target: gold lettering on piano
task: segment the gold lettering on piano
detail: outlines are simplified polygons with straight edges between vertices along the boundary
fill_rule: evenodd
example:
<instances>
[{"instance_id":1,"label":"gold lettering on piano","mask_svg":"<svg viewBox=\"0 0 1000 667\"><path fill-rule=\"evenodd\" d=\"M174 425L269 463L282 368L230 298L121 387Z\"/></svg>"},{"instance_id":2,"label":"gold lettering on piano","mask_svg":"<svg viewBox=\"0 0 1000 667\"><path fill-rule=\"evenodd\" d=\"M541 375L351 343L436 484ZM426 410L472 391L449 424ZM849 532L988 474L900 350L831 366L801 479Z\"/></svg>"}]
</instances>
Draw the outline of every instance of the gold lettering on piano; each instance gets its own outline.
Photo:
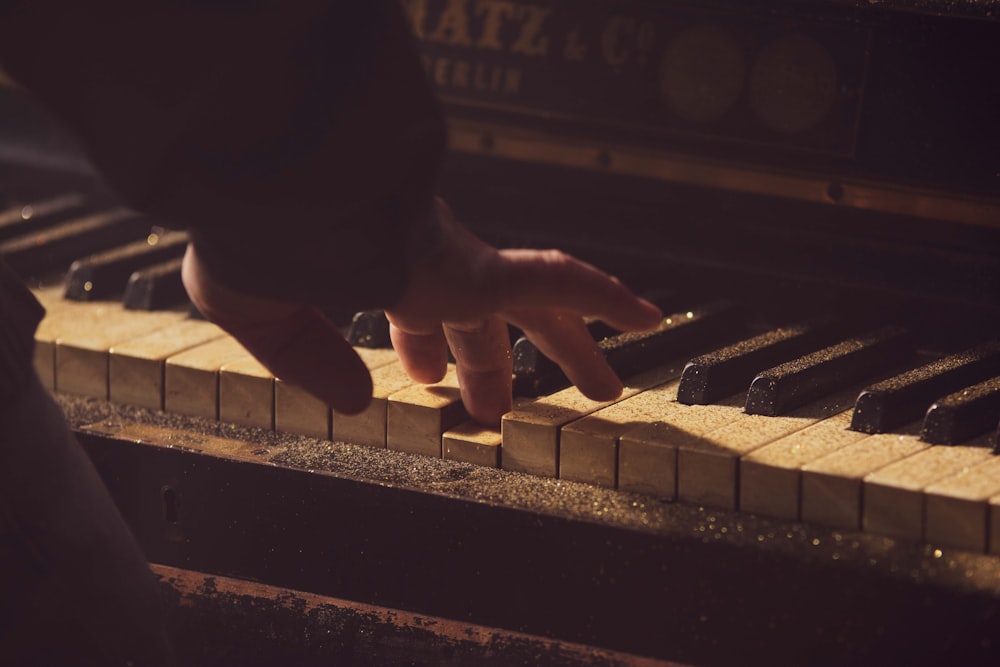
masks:
<instances>
[{"instance_id":1,"label":"gold lettering on piano","mask_svg":"<svg viewBox=\"0 0 1000 667\"><path fill-rule=\"evenodd\" d=\"M401 0L404 12L409 18L413 32L416 38L421 40L425 39L425 28L427 13L427 0Z\"/></svg>"},{"instance_id":2,"label":"gold lettering on piano","mask_svg":"<svg viewBox=\"0 0 1000 667\"><path fill-rule=\"evenodd\" d=\"M552 12L551 8L531 4L517 3L510 0L477 0L473 6L469 0L447 0L443 9L437 17L429 16L428 0L403 0L403 6L410 19L414 33L420 39L430 43L492 51L507 51L512 54L533 57L547 56L551 40L545 32L546 23ZM513 24L516 34L507 27ZM510 42L505 44L504 34Z\"/></svg>"},{"instance_id":3,"label":"gold lettering on piano","mask_svg":"<svg viewBox=\"0 0 1000 667\"><path fill-rule=\"evenodd\" d=\"M601 37L601 51L605 63L613 67L620 67L634 61L639 67L645 65L649 59L647 54L652 51L656 31L656 27L654 23L647 21L640 23L634 18L620 15L615 15L607 23Z\"/></svg>"},{"instance_id":4,"label":"gold lettering on piano","mask_svg":"<svg viewBox=\"0 0 1000 667\"><path fill-rule=\"evenodd\" d=\"M434 57L424 56L423 63L428 76L435 85L442 88L467 89L504 94L516 94L520 91L521 81L521 69L508 67L481 62L471 62L466 60L443 57Z\"/></svg>"},{"instance_id":5,"label":"gold lettering on piano","mask_svg":"<svg viewBox=\"0 0 1000 667\"><path fill-rule=\"evenodd\" d=\"M548 52L549 38L541 35L546 18L551 14L551 9L527 5L518 8L518 15L523 21L519 35L511 47L511 53L529 56L545 56Z\"/></svg>"},{"instance_id":6,"label":"gold lettering on piano","mask_svg":"<svg viewBox=\"0 0 1000 667\"><path fill-rule=\"evenodd\" d=\"M441 43L456 46L471 46L472 42L469 32L470 22L468 12L468 0L449 0L446 9L442 13L434 30L425 38L430 42Z\"/></svg>"},{"instance_id":7,"label":"gold lettering on piano","mask_svg":"<svg viewBox=\"0 0 1000 667\"><path fill-rule=\"evenodd\" d=\"M514 3L507 0L478 0L476 7L476 16L483 16L483 24L482 33L476 45L478 49L493 50L503 50L503 45L500 38L500 32L505 19L510 19L514 17L516 8Z\"/></svg>"},{"instance_id":8,"label":"gold lettering on piano","mask_svg":"<svg viewBox=\"0 0 1000 667\"><path fill-rule=\"evenodd\" d=\"M603 58L608 65L615 66L622 66L629 60L630 52L625 48L624 43L628 38L635 34L636 28L636 21L632 18L618 15L611 18L605 28L601 40Z\"/></svg>"}]
</instances>

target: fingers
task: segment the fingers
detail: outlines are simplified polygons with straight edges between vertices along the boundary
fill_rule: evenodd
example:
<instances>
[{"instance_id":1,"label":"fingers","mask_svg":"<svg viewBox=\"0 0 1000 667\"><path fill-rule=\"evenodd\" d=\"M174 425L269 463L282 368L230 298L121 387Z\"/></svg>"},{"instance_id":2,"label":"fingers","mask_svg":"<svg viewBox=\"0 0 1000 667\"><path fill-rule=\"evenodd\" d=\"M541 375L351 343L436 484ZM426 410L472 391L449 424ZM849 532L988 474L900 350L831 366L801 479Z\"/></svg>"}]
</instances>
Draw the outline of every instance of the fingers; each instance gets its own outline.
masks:
<instances>
[{"instance_id":1,"label":"fingers","mask_svg":"<svg viewBox=\"0 0 1000 667\"><path fill-rule=\"evenodd\" d=\"M390 323L390 337L393 345L407 374L415 381L428 384L440 381L447 371L447 344L439 322L418 323L401 318L387 312L387 317Z\"/></svg>"},{"instance_id":2,"label":"fingers","mask_svg":"<svg viewBox=\"0 0 1000 667\"><path fill-rule=\"evenodd\" d=\"M557 250L500 250L501 261L496 263L496 279L503 287L503 301L505 309L554 307L581 315L596 316L615 328L625 331L636 331L654 328L663 316L655 305L636 296L617 280L586 263Z\"/></svg>"},{"instance_id":3,"label":"fingers","mask_svg":"<svg viewBox=\"0 0 1000 667\"><path fill-rule=\"evenodd\" d=\"M485 425L494 426L499 424L502 416L512 408L512 375L513 365L508 331L505 322L496 316L472 323L445 323L444 332L455 359L462 399L468 413L475 420Z\"/></svg>"},{"instance_id":4,"label":"fingers","mask_svg":"<svg viewBox=\"0 0 1000 667\"><path fill-rule=\"evenodd\" d=\"M371 401L372 387L369 371L335 326L318 311L309 307L303 307L294 313L283 318L256 323L248 327L231 329L230 333L252 354L277 377L302 388L325 402L336 411L347 414L354 414L363 410Z\"/></svg>"},{"instance_id":5,"label":"fingers","mask_svg":"<svg viewBox=\"0 0 1000 667\"><path fill-rule=\"evenodd\" d=\"M540 351L560 366L570 381L587 397L599 401L612 400L621 394L622 383L608 364L580 317L570 313L540 309L510 312L510 321L521 328Z\"/></svg>"},{"instance_id":6,"label":"fingers","mask_svg":"<svg viewBox=\"0 0 1000 667\"><path fill-rule=\"evenodd\" d=\"M358 356L336 328L317 310L309 306L266 299L233 291L214 280L201 264L193 245L189 245L182 267L182 278L193 303L209 319L223 328L235 338L276 377L303 388L339 412L358 413L371 401L372 389L370 374Z\"/></svg>"},{"instance_id":7,"label":"fingers","mask_svg":"<svg viewBox=\"0 0 1000 667\"><path fill-rule=\"evenodd\" d=\"M485 425L497 426L502 416L511 409L512 360L506 324L497 316L471 323L449 323L419 322L387 313L390 323L390 336L400 360L410 377L419 382L432 383L440 381L447 371L447 351L449 346L455 358L456 368L463 402L471 418Z\"/></svg>"}]
</instances>

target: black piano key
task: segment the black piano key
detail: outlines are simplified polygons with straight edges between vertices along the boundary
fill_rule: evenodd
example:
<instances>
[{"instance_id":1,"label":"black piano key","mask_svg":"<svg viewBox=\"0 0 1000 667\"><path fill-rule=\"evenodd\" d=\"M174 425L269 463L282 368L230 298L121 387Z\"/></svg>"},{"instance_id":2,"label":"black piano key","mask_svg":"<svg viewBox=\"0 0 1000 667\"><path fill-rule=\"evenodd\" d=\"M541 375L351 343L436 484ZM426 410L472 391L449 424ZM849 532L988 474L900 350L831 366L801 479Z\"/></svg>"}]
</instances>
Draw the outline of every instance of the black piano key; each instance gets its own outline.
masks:
<instances>
[{"instance_id":1,"label":"black piano key","mask_svg":"<svg viewBox=\"0 0 1000 667\"><path fill-rule=\"evenodd\" d=\"M519 396L538 397L569 386L569 381L556 364L538 350L534 343L525 337L518 329L511 327L511 338L514 373L514 395ZM679 308L680 298L676 290L663 288L641 292L642 297L658 306L663 312L670 312L674 309ZM622 334L622 333L599 319L587 318L585 324L592 338L596 341Z\"/></svg>"},{"instance_id":2,"label":"black piano key","mask_svg":"<svg viewBox=\"0 0 1000 667\"><path fill-rule=\"evenodd\" d=\"M514 341L512 347L514 382L514 394L518 396L539 396L567 387L570 383L557 364L544 355L530 340L522 335ZM593 319L584 322L593 340L600 340L620 333L602 321Z\"/></svg>"},{"instance_id":3,"label":"black piano key","mask_svg":"<svg viewBox=\"0 0 1000 667\"><path fill-rule=\"evenodd\" d=\"M990 430L997 421L1000 414L1000 377L994 377L936 400L929 408L924 419L920 439L932 444L958 444Z\"/></svg>"},{"instance_id":4,"label":"black piano key","mask_svg":"<svg viewBox=\"0 0 1000 667\"><path fill-rule=\"evenodd\" d=\"M97 198L78 193L69 193L36 202L14 206L0 212L0 242L25 234L37 232L61 222L80 217L94 211L99 202Z\"/></svg>"},{"instance_id":5,"label":"black piano key","mask_svg":"<svg viewBox=\"0 0 1000 667\"><path fill-rule=\"evenodd\" d=\"M835 325L830 319L785 327L764 333L694 358L684 368L678 390L678 402L689 405L708 404L733 394L748 387L756 374L760 371L788 361L831 342L842 327Z\"/></svg>"},{"instance_id":6,"label":"black piano key","mask_svg":"<svg viewBox=\"0 0 1000 667\"><path fill-rule=\"evenodd\" d=\"M885 327L869 334L850 339L762 372L752 382L747 398L745 411L749 414L778 416L819 398L876 375L885 373L912 358L915 353L911 332L897 327Z\"/></svg>"},{"instance_id":7,"label":"black piano key","mask_svg":"<svg viewBox=\"0 0 1000 667\"><path fill-rule=\"evenodd\" d=\"M934 399L1000 374L1000 341L991 341L961 353L952 355L909 371L871 386L862 391L856 402L851 425L852 430L868 433L879 433L888 431L920 417Z\"/></svg>"},{"instance_id":8,"label":"black piano key","mask_svg":"<svg viewBox=\"0 0 1000 667\"><path fill-rule=\"evenodd\" d=\"M65 270L73 259L144 237L148 227L135 213L122 209L116 209L61 223L42 231L25 234L0 243L0 253L15 272L22 277L38 276Z\"/></svg>"},{"instance_id":9,"label":"black piano key","mask_svg":"<svg viewBox=\"0 0 1000 667\"><path fill-rule=\"evenodd\" d=\"M95 254L73 262L66 277L65 299L84 301L104 299L123 292L133 272L165 261L182 257L189 237L184 232L156 230L142 240Z\"/></svg>"},{"instance_id":10,"label":"black piano key","mask_svg":"<svg viewBox=\"0 0 1000 667\"><path fill-rule=\"evenodd\" d=\"M188 298L181 279L182 256L133 272L128 280L123 299L124 308L131 310L161 310L171 308L184 303Z\"/></svg>"},{"instance_id":11,"label":"black piano key","mask_svg":"<svg viewBox=\"0 0 1000 667\"><path fill-rule=\"evenodd\" d=\"M745 310L732 302L718 302L694 310L674 314L665 318L658 328L649 332L624 333L602 340L598 344L613 370L621 377L628 377L712 345L740 333L745 319Z\"/></svg>"},{"instance_id":12,"label":"black piano key","mask_svg":"<svg viewBox=\"0 0 1000 667\"><path fill-rule=\"evenodd\" d=\"M353 317L347 329L346 338L351 345L358 347L387 349L392 347L389 331L389 324L383 309L357 312ZM524 335L522 331L516 327L508 325L511 346ZM453 357L449 356L449 361L454 361Z\"/></svg>"},{"instance_id":13,"label":"black piano key","mask_svg":"<svg viewBox=\"0 0 1000 667\"><path fill-rule=\"evenodd\" d=\"M389 323L383 310L370 310L356 313L352 320L347 333L347 340L352 346L366 348L388 348L392 347L389 332Z\"/></svg>"},{"instance_id":14,"label":"black piano key","mask_svg":"<svg viewBox=\"0 0 1000 667\"><path fill-rule=\"evenodd\" d=\"M744 316L743 308L728 302L721 302L664 317L660 326L651 331L622 333L598 341L598 345L612 369L623 379L716 343L731 336L742 327ZM532 366L533 375L518 375L518 359L515 353L515 394L523 396L540 396L568 386L569 382L557 365L550 361Z\"/></svg>"}]
</instances>

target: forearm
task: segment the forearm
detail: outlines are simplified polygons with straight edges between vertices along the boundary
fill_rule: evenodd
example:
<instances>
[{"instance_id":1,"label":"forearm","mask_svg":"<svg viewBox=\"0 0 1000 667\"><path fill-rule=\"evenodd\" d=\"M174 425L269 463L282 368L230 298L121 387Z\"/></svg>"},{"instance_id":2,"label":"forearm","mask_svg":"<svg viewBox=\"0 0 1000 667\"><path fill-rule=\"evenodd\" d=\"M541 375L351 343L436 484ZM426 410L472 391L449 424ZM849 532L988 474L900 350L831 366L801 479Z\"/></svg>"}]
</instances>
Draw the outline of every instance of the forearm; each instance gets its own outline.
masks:
<instances>
[{"instance_id":1,"label":"forearm","mask_svg":"<svg viewBox=\"0 0 1000 667\"><path fill-rule=\"evenodd\" d=\"M218 280L238 290L346 309L391 304L404 286L411 246L424 232L419 229L431 205L434 176L443 147L443 128L436 104L426 84L401 12L393 2L256 4L253 9L214 11L147 1L118 14L89 5L86 10L30 6L40 14L3 17L0 53L4 67L69 124L113 187L133 206L190 229L208 268Z\"/></svg>"}]
</instances>

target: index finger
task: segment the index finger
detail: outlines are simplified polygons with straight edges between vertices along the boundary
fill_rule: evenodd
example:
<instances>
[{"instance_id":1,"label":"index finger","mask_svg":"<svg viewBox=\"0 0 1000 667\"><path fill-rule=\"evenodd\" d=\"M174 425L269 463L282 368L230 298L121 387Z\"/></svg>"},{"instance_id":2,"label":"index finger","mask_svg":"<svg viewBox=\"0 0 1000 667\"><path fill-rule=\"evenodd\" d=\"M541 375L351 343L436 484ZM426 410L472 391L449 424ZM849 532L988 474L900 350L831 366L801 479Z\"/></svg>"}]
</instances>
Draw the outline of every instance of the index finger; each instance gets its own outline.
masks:
<instances>
[{"instance_id":1,"label":"index finger","mask_svg":"<svg viewBox=\"0 0 1000 667\"><path fill-rule=\"evenodd\" d=\"M579 315L590 315L598 317L621 331L636 331L655 328L663 317L657 306L635 295L619 281L589 264L558 250L502 250L495 268L497 279L504 287L501 297L503 310L552 307L573 312Z\"/></svg>"}]
</instances>

